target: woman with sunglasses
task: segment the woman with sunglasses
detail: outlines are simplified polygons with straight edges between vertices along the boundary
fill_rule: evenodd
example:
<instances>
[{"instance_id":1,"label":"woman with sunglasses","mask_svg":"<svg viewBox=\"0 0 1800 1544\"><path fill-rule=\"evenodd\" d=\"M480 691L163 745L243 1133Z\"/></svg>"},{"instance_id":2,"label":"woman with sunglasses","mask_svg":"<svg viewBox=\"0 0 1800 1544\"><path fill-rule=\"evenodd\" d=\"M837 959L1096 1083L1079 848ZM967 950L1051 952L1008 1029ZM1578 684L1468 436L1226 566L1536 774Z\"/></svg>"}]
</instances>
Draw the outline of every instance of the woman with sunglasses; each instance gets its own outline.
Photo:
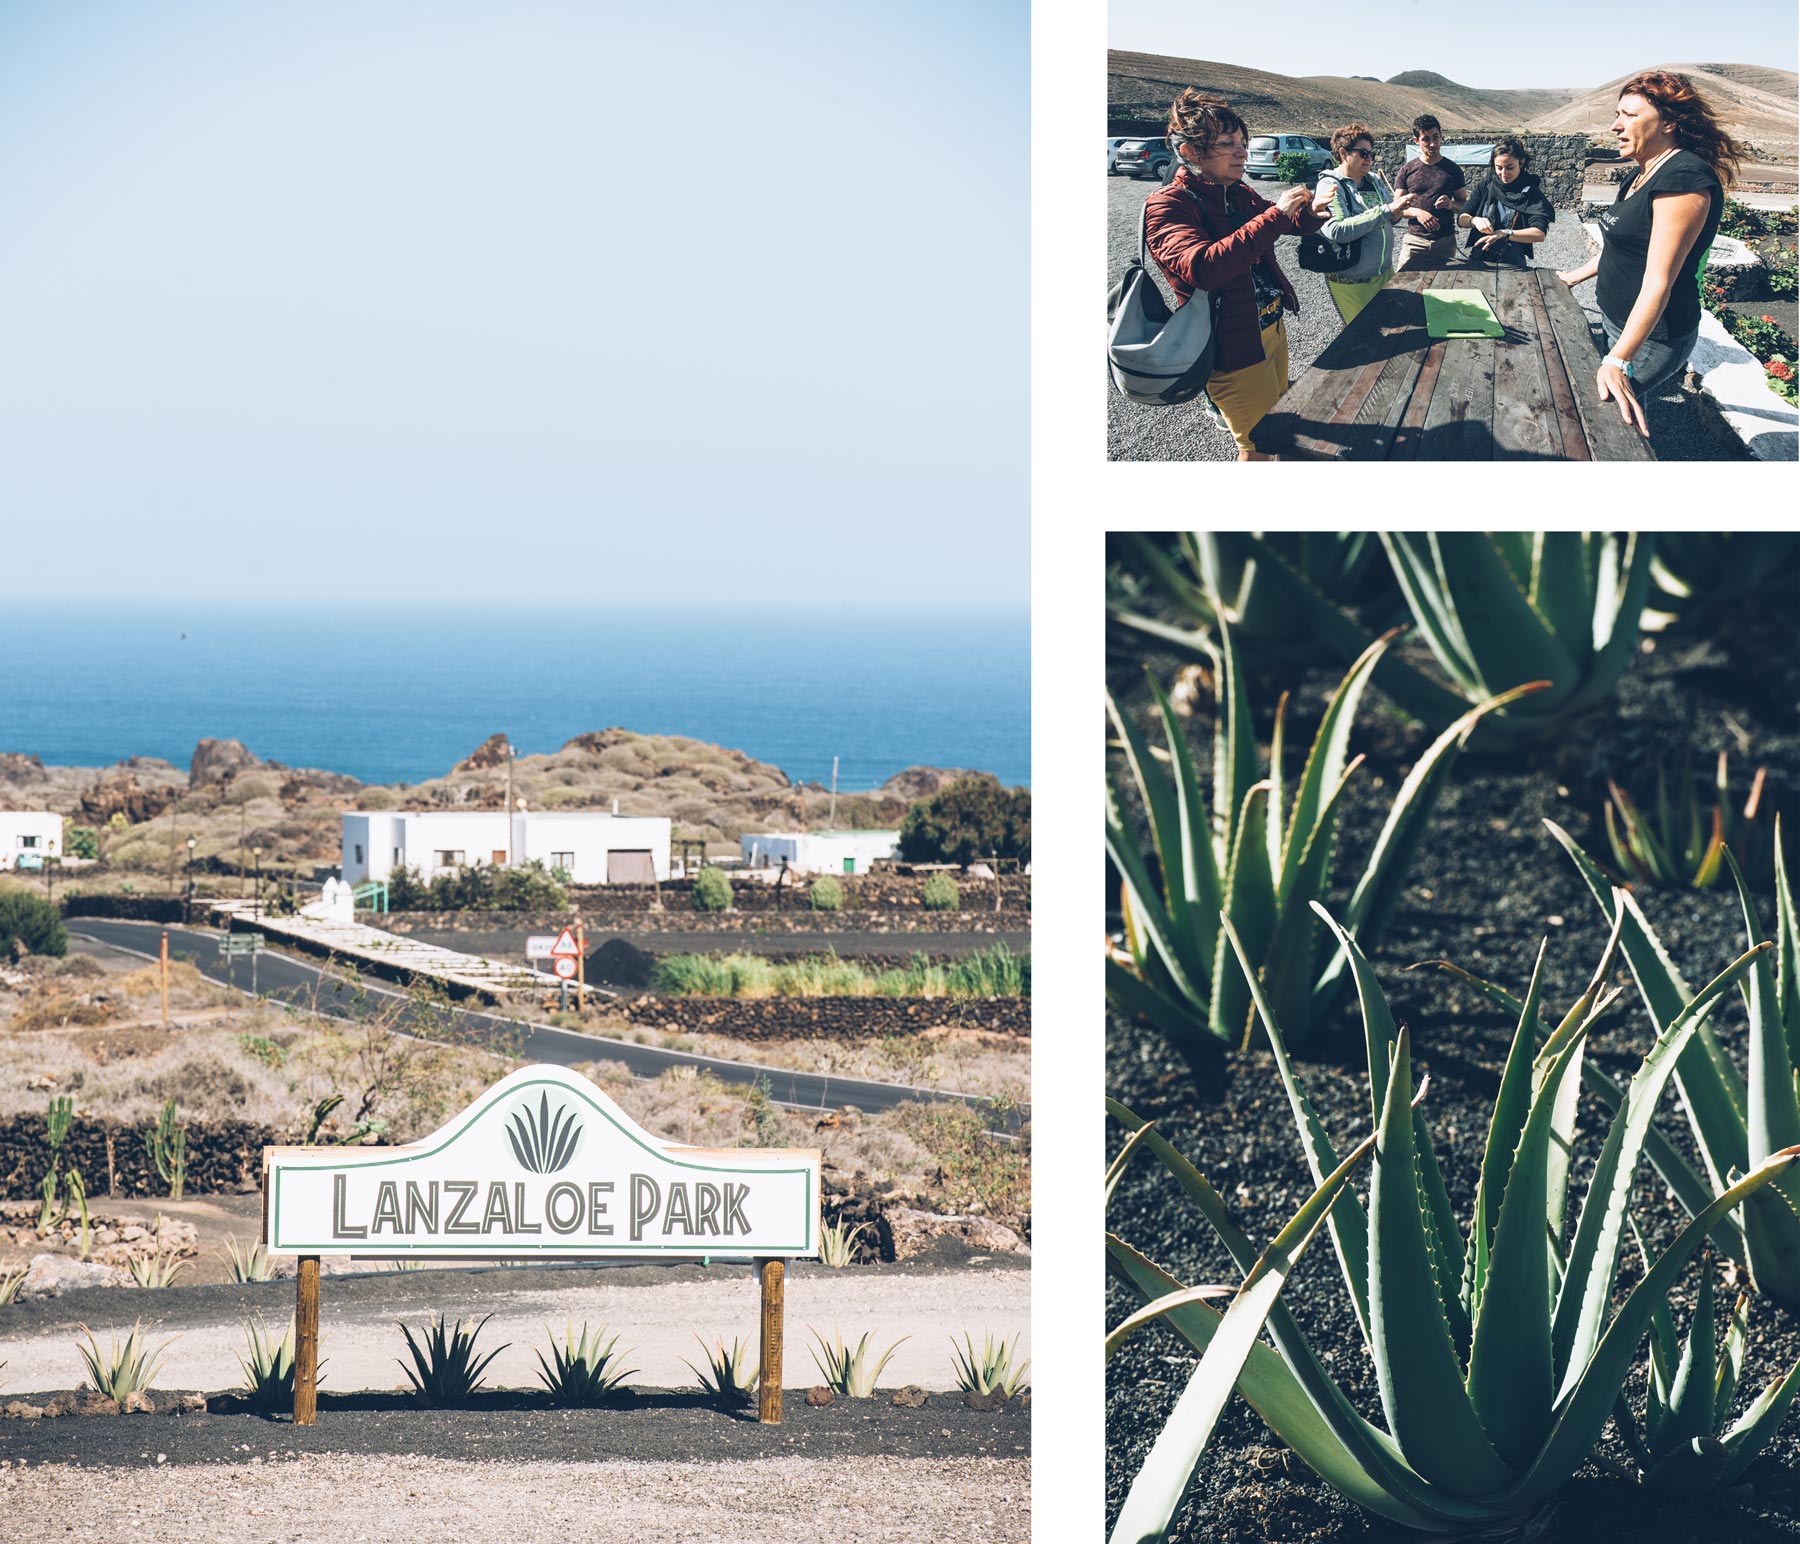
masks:
<instances>
[{"instance_id":1,"label":"woman with sunglasses","mask_svg":"<svg viewBox=\"0 0 1800 1544\"><path fill-rule=\"evenodd\" d=\"M1331 138L1332 151L1340 158L1337 167L1320 175L1313 206L1314 213L1326 220L1317 233L1328 242L1357 246L1356 258L1346 269L1325 275L1329 291L1344 323L1351 321L1393 276L1395 248L1393 226L1414 202L1413 194L1397 194L1374 165L1374 140L1367 127L1357 122L1338 129Z\"/></svg>"}]
</instances>

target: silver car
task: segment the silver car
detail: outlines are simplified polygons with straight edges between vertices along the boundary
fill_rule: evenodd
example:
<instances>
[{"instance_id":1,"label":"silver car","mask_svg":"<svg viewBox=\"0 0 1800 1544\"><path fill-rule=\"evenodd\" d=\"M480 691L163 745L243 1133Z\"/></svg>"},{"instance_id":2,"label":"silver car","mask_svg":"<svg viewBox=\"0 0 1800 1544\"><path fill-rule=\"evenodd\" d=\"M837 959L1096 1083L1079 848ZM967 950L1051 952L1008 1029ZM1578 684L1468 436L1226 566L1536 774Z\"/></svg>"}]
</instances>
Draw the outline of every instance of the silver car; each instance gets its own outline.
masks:
<instances>
[{"instance_id":1,"label":"silver car","mask_svg":"<svg viewBox=\"0 0 1800 1544\"><path fill-rule=\"evenodd\" d=\"M1249 141L1245 174L1247 179L1265 179L1282 177L1279 159L1282 154L1305 154L1310 162L1305 181L1309 187L1316 174L1335 165L1337 161L1328 146L1312 136L1287 133L1253 136Z\"/></svg>"}]
</instances>

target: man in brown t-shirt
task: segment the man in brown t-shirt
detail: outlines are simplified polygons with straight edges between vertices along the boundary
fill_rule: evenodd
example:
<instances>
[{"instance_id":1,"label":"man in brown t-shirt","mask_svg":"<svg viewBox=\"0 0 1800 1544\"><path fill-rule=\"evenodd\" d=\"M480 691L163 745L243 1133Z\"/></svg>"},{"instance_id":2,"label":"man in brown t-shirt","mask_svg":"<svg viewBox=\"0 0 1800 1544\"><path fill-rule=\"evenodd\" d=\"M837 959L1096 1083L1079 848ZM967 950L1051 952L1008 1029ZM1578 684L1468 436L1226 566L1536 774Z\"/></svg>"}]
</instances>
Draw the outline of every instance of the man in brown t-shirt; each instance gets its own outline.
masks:
<instances>
[{"instance_id":1,"label":"man in brown t-shirt","mask_svg":"<svg viewBox=\"0 0 1800 1544\"><path fill-rule=\"evenodd\" d=\"M1405 163L1392 181L1396 192L1414 194L1414 204L1404 211L1408 225L1400 240L1395 271L1445 267L1456 254L1456 218L1470 194L1462 168L1442 157L1442 128L1435 116L1423 115L1414 120L1413 129L1420 156Z\"/></svg>"}]
</instances>

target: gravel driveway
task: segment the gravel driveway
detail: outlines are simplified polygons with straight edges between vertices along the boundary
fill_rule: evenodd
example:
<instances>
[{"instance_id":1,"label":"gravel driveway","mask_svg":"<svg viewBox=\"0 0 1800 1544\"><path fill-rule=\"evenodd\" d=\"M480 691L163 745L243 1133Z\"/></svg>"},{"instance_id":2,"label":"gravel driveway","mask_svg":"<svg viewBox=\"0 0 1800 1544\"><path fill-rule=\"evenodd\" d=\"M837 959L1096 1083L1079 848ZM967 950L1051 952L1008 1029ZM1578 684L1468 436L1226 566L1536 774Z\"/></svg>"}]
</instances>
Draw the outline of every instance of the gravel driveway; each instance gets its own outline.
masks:
<instances>
[{"instance_id":1,"label":"gravel driveway","mask_svg":"<svg viewBox=\"0 0 1800 1544\"><path fill-rule=\"evenodd\" d=\"M1129 403L1107 382L1109 460L1235 460L1236 449L1228 433L1213 424L1203 406L1147 407ZM1659 460L1747 459L1747 454L1710 408L1699 408L1680 387L1670 387L1647 401L1646 418ZM1300 303L1300 314L1286 316L1292 379L1298 377L1341 330L1341 324L1323 276L1301 270L1297 259L1298 237L1282 237L1277 244L1277 258L1293 284ZM1108 177L1108 286L1137 254L1140 208L1158 185L1145 180ZM1532 254L1536 265L1568 269L1586 260L1586 237L1574 210L1559 210L1545 242ZM1590 282L1575 291L1600 344L1599 319ZM1273 202L1286 187L1267 180L1251 184L1258 194Z\"/></svg>"}]
</instances>

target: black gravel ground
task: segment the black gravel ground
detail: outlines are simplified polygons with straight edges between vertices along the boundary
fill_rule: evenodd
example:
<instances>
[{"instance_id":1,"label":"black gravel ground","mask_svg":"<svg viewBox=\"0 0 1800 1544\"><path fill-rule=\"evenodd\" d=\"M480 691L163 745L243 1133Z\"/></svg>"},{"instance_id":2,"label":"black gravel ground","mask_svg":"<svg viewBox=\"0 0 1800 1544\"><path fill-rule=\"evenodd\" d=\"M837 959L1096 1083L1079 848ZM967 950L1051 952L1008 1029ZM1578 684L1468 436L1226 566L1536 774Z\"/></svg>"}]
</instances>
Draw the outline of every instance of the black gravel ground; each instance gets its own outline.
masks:
<instances>
[{"instance_id":1,"label":"black gravel ground","mask_svg":"<svg viewBox=\"0 0 1800 1544\"><path fill-rule=\"evenodd\" d=\"M0 1421L0 1462L98 1467L239 1462L255 1455L274 1460L313 1454L420 1455L449 1460L535 1462L611 1460L710 1462L786 1457L1015 1458L1030 1455L1029 1395L989 1412L968 1409L957 1394L933 1393L918 1409L895 1406L892 1390L819 1408L808 1406L803 1389L784 1390L781 1424L762 1425L754 1409L724 1410L692 1390L640 1389L615 1406L574 1410L553 1409L527 1391L481 1392L457 1409L425 1409L399 1394L320 1395L317 1423L307 1428L244 1410L214 1390L206 1415L171 1415L178 1393L208 1391L155 1391L158 1413Z\"/></svg>"},{"instance_id":2,"label":"black gravel ground","mask_svg":"<svg viewBox=\"0 0 1800 1544\"><path fill-rule=\"evenodd\" d=\"M1214 425L1202 404L1151 408L1126 401L1107 381L1109 460L1192 461L1235 461L1236 448L1228 433ZM1714 412L1675 384L1646 400L1646 420L1659 461L1747 459L1747 453ZM1297 236L1279 238L1275 252L1300 301L1300 313L1286 315L1291 377L1296 379L1343 328L1323 276L1299 268ZM1137 253L1141 204L1160 185L1146 180L1109 176L1107 189L1108 249L1106 283L1109 287ZM1534 264L1569 269L1587 260L1586 237L1574 210L1559 210L1546 240L1533 250ZM1591 283L1574 290L1595 333L1596 345L1603 345ZM1274 180L1251 184L1257 193L1273 202L1287 188Z\"/></svg>"},{"instance_id":3,"label":"black gravel ground","mask_svg":"<svg viewBox=\"0 0 1800 1544\"><path fill-rule=\"evenodd\" d=\"M1413 1029L1417 1067L1432 1078L1425 1108L1458 1217L1466 1220L1511 1023L1443 972L1406 967L1447 957L1522 994L1541 938L1549 937L1545 1000L1559 1012L1582 990L1604 946L1606 927L1572 865L1541 827L1549 816L1598 853L1605 776L1642 786L1652 754L1731 750L1741 786L1751 765L1766 765L1774 802L1800 815L1800 658L1794 621L1777 602L1738 612L1732 635L1708 642L1666 634L1625 680L1615 700L1534 753L1506 760L1463 759L1414 862L1402 907L1374 960L1398 1019ZM1109 1024L1110 1091L1157 1126L1210 1177L1253 1237L1269 1238L1310 1189L1288 1107L1266 1052L1223 1060L1213 1078L1197 1080L1148 1028L1114 1021ZM1310 1473L1240 1400L1229 1405L1173 1537L1186 1542L1388 1539L1417 1537L1366 1517ZM1625 1460L1610 1426L1599 1458L1563 1496L1554 1536L1567 1540L1727 1541L1800 1536L1800 1422L1792 1419L1733 1494L1698 1503L1651 1496L1606 1469ZM1128 1343L1108 1370L1108 1523L1195 1362L1174 1333L1154 1329ZM1154 1159L1140 1159L1115 1198L1109 1226L1187 1282L1235 1280L1228 1258ZM1291 1282L1285 1300L1359 1409L1381 1421L1373 1373L1327 1238L1320 1241ZM1718 892L1642 892L1642 903L1691 981L1707 979L1744 948L1735 899ZM1370 751L1347 822L1347 858L1367 849L1400 776L1424 743L1420 733L1369 694L1352 748ZM1371 1119L1359 1019L1352 1004L1335 1019L1337 1052L1302 1069L1303 1080L1341 1152L1368 1131ZM1756 1391L1800 1358L1800 1321L1769 1303L1753 1299L1744 1387ZM1627 1077L1649 1042L1649 1023L1623 970L1624 1000L1591 1043L1600 1063ZM1633 1203L1654 1245L1670 1241L1683 1219L1645 1163ZM1713 1020L1727 1049L1743 1062L1744 1012L1734 993ZM1589 1106L1575 1163L1575 1186L1584 1188L1603 1130ZM1299 706L1313 720L1338 671L1307 672ZM1137 1304L1117 1283L1109 1287L1108 1326ZM1699 1270L1690 1266L1675 1295L1683 1328ZM1665 1130L1686 1138L1672 1089L1663 1104ZM1130 687L1131 670L1117 661L1115 691ZM1289 747L1302 751L1311 734L1289 728ZM1642 1373L1635 1371L1629 1391L1641 1413ZM1258 700L1273 702L1275 679L1259 682ZM1122 1135L1109 1127L1109 1154Z\"/></svg>"}]
</instances>

